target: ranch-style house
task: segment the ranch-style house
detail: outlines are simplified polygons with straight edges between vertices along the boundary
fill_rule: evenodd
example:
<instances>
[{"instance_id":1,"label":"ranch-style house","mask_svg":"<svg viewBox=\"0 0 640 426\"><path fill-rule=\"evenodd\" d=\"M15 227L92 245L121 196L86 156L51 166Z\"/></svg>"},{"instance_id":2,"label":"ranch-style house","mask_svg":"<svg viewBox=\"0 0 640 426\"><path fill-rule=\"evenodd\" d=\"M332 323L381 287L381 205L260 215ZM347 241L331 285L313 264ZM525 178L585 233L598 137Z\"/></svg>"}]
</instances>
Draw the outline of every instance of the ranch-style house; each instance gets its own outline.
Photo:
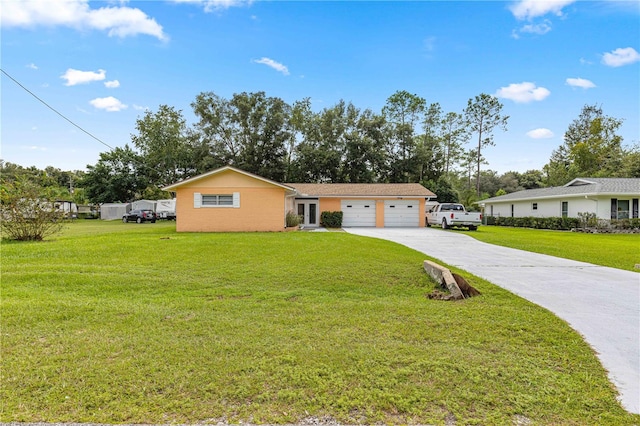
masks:
<instances>
[{"instance_id":1,"label":"ranch-style house","mask_svg":"<svg viewBox=\"0 0 640 426\"><path fill-rule=\"evenodd\" d=\"M343 211L343 227L425 227L425 202L436 198L435 194L418 183L390 184L313 184L279 183L230 166L226 166L168 186L162 189L175 193L177 222L176 226L177 232L231 232L254 231L283 231L286 227L286 214L290 211L302 217L302 227L319 227L321 213L325 211Z\"/></svg>"},{"instance_id":2,"label":"ranch-style house","mask_svg":"<svg viewBox=\"0 0 640 426\"><path fill-rule=\"evenodd\" d=\"M507 217L578 217L578 213L594 213L599 220L639 218L640 178L576 178L563 186L525 190L482 200L477 202L483 209L486 216Z\"/></svg>"}]
</instances>

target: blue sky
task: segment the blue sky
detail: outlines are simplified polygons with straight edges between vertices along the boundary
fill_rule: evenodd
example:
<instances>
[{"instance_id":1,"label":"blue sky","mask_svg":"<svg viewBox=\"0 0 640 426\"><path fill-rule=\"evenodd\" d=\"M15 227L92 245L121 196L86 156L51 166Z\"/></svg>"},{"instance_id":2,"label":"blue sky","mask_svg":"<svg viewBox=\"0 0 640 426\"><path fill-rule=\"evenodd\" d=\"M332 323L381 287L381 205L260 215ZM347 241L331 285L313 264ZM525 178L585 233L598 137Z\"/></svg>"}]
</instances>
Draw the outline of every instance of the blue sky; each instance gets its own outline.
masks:
<instances>
[{"instance_id":1,"label":"blue sky","mask_svg":"<svg viewBox=\"0 0 640 426\"><path fill-rule=\"evenodd\" d=\"M262 91L291 103L309 96L314 110L330 107L342 99L360 108L380 112L388 97L398 90L405 90L442 105L444 111L462 112L468 99L485 92L499 97L509 118L508 132L495 131L496 146L483 151L489 163L483 167L500 172L541 169L562 141L563 134L585 104L599 104L607 115L625 120L620 130L625 145L637 144L640 138L640 1L527 0L510 2L362 1L239 1L233 0L129 1L88 2L81 0L1 0L1 69L73 122L113 148L130 142L137 118L165 103L181 110L189 123L196 121L190 106L200 92L210 91L229 99L234 93ZM100 153L110 149L58 116L3 74L1 78L1 159L25 166L52 166L65 170L82 170L98 161Z\"/></svg>"}]
</instances>

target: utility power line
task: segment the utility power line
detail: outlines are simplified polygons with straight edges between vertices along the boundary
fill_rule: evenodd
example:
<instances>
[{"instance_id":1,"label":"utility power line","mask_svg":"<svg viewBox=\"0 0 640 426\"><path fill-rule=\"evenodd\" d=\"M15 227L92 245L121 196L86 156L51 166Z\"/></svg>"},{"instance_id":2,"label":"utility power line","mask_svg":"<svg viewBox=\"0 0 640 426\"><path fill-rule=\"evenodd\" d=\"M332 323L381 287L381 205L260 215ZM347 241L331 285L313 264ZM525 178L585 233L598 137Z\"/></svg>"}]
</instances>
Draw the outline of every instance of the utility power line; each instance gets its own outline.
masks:
<instances>
[{"instance_id":1,"label":"utility power line","mask_svg":"<svg viewBox=\"0 0 640 426\"><path fill-rule=\"evenodd\" d=\"M63 114L50 105L27 88L5 71L5 70L0 68L0 71L17 85L24 90L41 103L58 115L75 127L97 141L98 142L112 150L115 149L109 145L68 118Z\"/></svg>"}]
</instances>

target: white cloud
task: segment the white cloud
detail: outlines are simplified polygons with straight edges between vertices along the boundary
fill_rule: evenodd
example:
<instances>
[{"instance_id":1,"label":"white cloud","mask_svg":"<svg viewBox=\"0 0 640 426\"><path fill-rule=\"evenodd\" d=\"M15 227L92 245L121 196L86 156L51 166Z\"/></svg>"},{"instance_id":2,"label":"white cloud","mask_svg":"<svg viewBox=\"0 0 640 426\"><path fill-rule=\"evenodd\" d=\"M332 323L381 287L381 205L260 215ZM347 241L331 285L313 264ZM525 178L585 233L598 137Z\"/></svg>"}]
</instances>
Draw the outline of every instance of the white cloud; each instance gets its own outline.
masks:
<instances>
[{"instance_id":1,"label":"white cloud","mask_svg":"<svg viewBox=\"0 0 640 426\"><path fill-rule=\"evenodd\" d=\"M227 9L233 7L238 7L252 4L252 0L172 0L176 3L186 3L203 6L205 12L209 13L210 12Z\"/></svg>"},{"instance_id":2,"label":"white cloud","mask_svg":"<svg viewBox=\"0 0 640 426\"><path fill-rule=\"evenodd\" d=\"M127 108L127 105L123 104L120 100L110 96L110 97L92 99L89 103L96 108L105 110L109 112L117 112Z\"/></svg>"},{"instance_id":3,"label":"white cloud","mask_svg":"<svg viewBox=\"0 0 640 426\"><path fill-rule=\"evenodd\" d=\"M133 103L133 108L138 111L145 111L150 109L147 107L134 104Z\"/></svg>"},{"instance_id":4,"label":"white cloud","mask_svg":"<svg viewBox=\"0 0 640 426\"><path fill-rule=\"evenodd\" d=\"M520 20L530 20L534 18L546 15L551 13L558 16L562 16L562 9L566 6L577 1L575 0L522 0L514 3L509 8L515 17Z\"/></svg>"},{"instance_id":5,"label":"white cloud","mask_svg":"<svg viewBox=\"0 0 640 426\"><path fill-rule=\"evenodd\" d=\"M510 84L509 86L500 88L495 95L500 98L504 98L512 100L517 103L527 103L533 101L541 101L550 95L550 91L543 87L536 87L535 83L529 82L522 82L524 83Z\"/></svg>"},{"instance_id":6,"label":"white cloud","mask_svg":"<svg viewBox=\"0 0 640 426\"><path fill-rule=\"evenodd\" d=\"M603 56L602 61L605 65L613 67L618 67L631 64L640 61L640 55L635 49L631 47L625 48L618 48L611 52L605 53Z\"/></svg>"},{"instance_id":7,"label":"white cloud","mask_svg":"<svg viewBox=\"0 0 640 426\"><path fill-rule=\"evenodd\" d=\"M578 87L586 89L593 88L597 87L596 86L592 81L586 79L578 78L567 78L566 80L566 84L573 87Z\"/></svg>"},{"instance_id":8,"label":"white cloud","mask_svg":"<svg viewBox=\"0 0 640 426\"><path fill-rule=\"evenodd\" d=\"M269 58L264 57L258 60L253 60L254 63L263 64L268 66L280 72L285 75L289 75L290 74L287 67L284 65L280 63Z\"/></svg>"},{"instance_id":9,"label":"white cloud","mask_svg":"<svg viewBox=\"0 0 640 426\"><path fill-rule=\"evenodd\" d=\"M530 131L526 133L526 135L533 139L546 139L554 137L554 135L552 131L548 129L544 128L539 128Z\"/></svg>"},{"instance_id":10,"label":"white cloud","mask_svg":"<svg viewBox=\"0 0 640 426\"><path fill-rule=\"evenodd\" d=\"M26 67L33 70L37 70L39 69L38 66L33 63L29 63L31 64L26 65Z\"/></svg>"},{"instance_id":11,"label":"white cloud","mask_svg":"<svg viewBox=\"0 0 640 426\"><path fill-rule=\"evenodd\" d=\"M111 80L113 81L108 81L104 82L105 87L110 88L116 88L120 86L120 84L118 80Z\"/></svg>"},{"instance_id":12,"label":"white cloud","mask_svg":"<svg viewBox=\"0 0 640 426\"><path fill-rule=\"evenodd\" d=\"M70 68L60 77L68 81L64 84L67 86L73 86L78 84L82 84L89 83L95 81L100 81L105 79L106 75L106 71L101 69L96 72L92 71L83 71Z\"/></svg>"},{"instance_id":13,"label":"white cloud","mask_svg":"<svg viewBox=\"0 0 640 426\"><path fill-rule=\"evenodd\" d=\"M543 22L538 24L528 24L521 27L519 31L522 33L526 33L542 35L547 33L551 31L551 22L547 20Z\"/></svg>"},{"instance_id":14,"label":"white cloud","mask_svg":"<svg viewBox=\"0 0 640 426\"><path fill-rule=\"evenodd\" d=\"M81 30L92 29L107 31L109 36L125 37L140 34L150 35L164 41L169 39L164 33L162 26L139 9L125 6L112 6L95 9L91 8L88 0L66 0L62 1L42 0L32 0L28 1L2 1L1 26L6 27L22 27L31 28L39 26L63 26Z\"/></svg>"}]
</instances>

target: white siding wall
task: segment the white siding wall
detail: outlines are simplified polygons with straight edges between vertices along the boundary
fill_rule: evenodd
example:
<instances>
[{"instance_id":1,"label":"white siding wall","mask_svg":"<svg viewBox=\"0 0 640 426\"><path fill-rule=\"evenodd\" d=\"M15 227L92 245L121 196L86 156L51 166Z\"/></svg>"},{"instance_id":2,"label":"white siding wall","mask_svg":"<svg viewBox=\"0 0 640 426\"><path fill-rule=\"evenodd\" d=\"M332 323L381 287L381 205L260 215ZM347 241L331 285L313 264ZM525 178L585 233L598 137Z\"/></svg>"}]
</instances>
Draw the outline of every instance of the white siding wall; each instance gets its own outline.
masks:
<instances>
[{"instance_id":1,"label":"white siding wall","mask_svg":"<svg viewBox=\"0 0 640 426\"><path fill-rule=\"evenodd\" d=\"M611 198L603 198L596 200L589 198L579 197L570 198L568 197L545 200L537 200L506 202L487 204L485 210L485 215L491 215L491 207L493 204L493 216L511 217L511 207L513 204L514 212L513 217L560 217L562 214L562 201L568 202L568 217L578 217L578 213L583 213L587 212L596 213L598 218L609 219ZM533 203L537 202L537 210L533 210Z\"/></svg>"}]
</instances>

